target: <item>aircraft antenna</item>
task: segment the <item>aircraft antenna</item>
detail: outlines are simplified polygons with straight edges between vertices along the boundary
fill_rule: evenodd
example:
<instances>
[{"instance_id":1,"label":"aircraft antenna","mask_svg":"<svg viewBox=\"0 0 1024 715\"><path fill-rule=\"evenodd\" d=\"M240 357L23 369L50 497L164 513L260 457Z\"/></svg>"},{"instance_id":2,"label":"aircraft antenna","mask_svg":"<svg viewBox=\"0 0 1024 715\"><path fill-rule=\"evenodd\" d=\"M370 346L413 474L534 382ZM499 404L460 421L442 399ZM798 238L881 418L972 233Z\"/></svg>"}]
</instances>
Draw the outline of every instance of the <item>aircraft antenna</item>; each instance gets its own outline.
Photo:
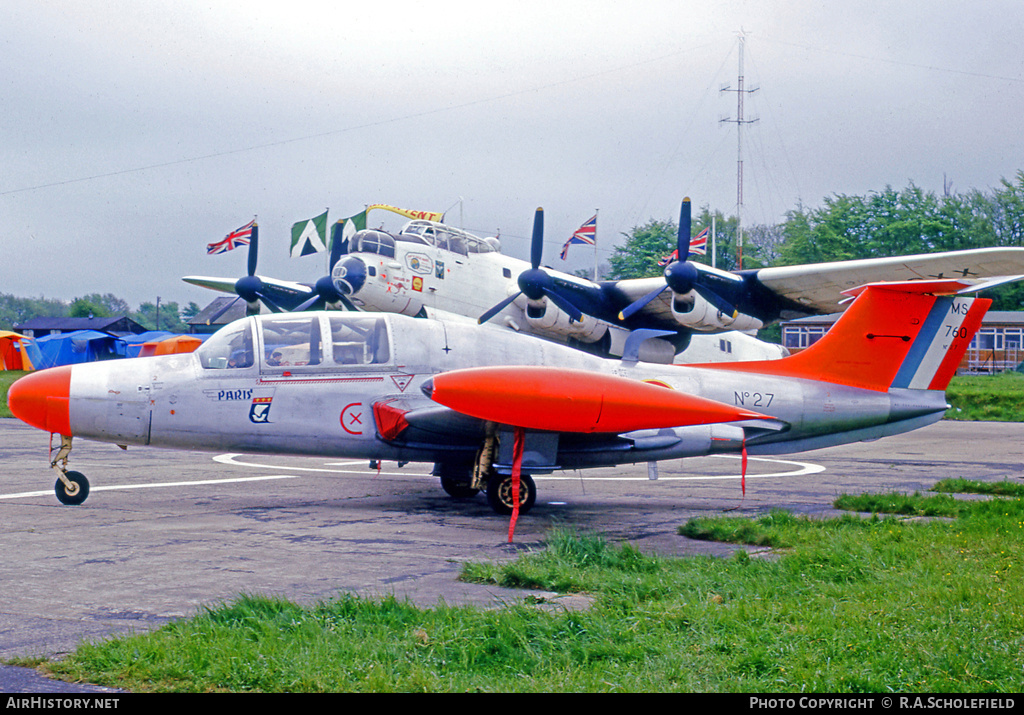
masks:
<instances>
[{"instance_id":1,"label":"aircraft antenna","mask_svg":"<svg viewBox=\"0 0 1024 715\"><path fill-rule=\"evenodd\" d=\"M735 119L725 118L721 122L735 123L737 127L737 195L736 270L742 269L742 252L743 238L742 219L743 197L743 168L742 129L744 124L748 124L758 121L757 118L746 120L744 116L744 95L757 91L758 88L744 89L744 57L745 35L741 28L738 38L738 77L737 88L724 87L720 90L724 92L731 91L737 93L737 115Z\"/></svg>"}]
</instances>

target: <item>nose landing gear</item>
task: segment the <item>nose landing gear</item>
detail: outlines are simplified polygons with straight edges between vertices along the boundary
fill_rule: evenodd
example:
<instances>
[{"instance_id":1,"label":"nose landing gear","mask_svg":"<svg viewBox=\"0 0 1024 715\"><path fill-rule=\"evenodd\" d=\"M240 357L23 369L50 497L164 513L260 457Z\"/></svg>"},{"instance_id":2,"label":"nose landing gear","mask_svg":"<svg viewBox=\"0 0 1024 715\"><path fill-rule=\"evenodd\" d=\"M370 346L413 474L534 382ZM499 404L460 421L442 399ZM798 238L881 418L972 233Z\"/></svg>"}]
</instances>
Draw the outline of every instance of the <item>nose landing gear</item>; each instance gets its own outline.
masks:
<instances>
[{"instance_id":1,"label":"nose landing gear","mask_svg":"<svg viewBox=\"0 0 1024 715\"><path fill-rule=\"evenodd\" d=\"M59 474L54 486L57 499L64 505L78 505L84 502L89 493L89 481L81 472L67 470L68 457L72 447L72 436L61 435L61 444L51 462L51 467Z\"/></svg>"}]
</instances>

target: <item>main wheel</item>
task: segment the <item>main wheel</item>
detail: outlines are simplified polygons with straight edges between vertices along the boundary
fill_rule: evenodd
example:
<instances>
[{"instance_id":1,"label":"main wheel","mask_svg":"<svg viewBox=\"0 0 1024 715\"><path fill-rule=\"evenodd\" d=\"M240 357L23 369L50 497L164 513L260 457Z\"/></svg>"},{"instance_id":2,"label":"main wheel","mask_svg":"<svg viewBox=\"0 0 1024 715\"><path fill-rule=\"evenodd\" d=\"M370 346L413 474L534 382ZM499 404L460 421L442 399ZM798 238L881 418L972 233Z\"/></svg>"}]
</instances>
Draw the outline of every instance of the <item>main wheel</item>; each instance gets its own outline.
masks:
<instances>
[{"instance_id":1,"label":"main wheel","mask_svg":"<svg viewBox=\"0 0 1024 715\"><path fill-rule=\"evenodd\" d=\"M488 501L494 511L503 515L510 515L513 510L513 498L512 479L511 475L499 475L494 476L488 481L487 492ZM536 498L536 488L534 480L528 475L524 474L520 476L519 495L519 514L526 514L534 505Z\"/></svg>"},{"instance_id":2,"label":"main wheel","mask_svg":"<svg viewBox=\"0 0 1024 715\"><path fill-rule=\"evenodd\" d=\"M455 478L442 476L440 479L443 490L450 496L457 499L471 498L475 496L479 493L479 489L472 488L467 481L459 480Z\"/></svg>"},{"instance_id":3,"label":"main wheel","mask_svg":"<svg viewBox=\"0 0 1024 715\"><path fill-rule=\"evenodd\" d=\"M58 479L55 484L55 493L58 499L62 504L69 505L78 505L85 501L89 493L89 483L86 477L82 473L75 471L66 471L65 476L71 483L71 488L67 487L61 479Z\"/></svg>"}]
</instances>

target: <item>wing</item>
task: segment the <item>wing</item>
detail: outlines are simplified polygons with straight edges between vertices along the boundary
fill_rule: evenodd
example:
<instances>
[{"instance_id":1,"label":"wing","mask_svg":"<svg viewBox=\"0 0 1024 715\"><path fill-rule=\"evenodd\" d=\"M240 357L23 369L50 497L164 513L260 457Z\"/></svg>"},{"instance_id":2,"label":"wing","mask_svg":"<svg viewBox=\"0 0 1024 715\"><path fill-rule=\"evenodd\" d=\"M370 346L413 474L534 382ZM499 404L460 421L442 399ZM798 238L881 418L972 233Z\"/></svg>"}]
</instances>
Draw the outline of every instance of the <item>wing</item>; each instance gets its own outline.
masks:
<instances>
[{"instance_id":1,"label":"wing","mask_svg":"<svg viewBox=\"0 0 1024 715\"><path fill-rule=\"evenodd\" d=\"M296 282L260 276L255 276L261 283L260 292L265 294L272 302L290 311L314 294L310 286ZM237 286L239 280L230 278L195 276L185 276L182 280L188 283L213 290L227 293L238 294Z\"/></svg>"},{"instance_id":2,"label":"wing","mask_svg":"<svg viewBox=\"0 0 1024 715\"><path fill-rule=\"evenodd\" d=\"M980 282L984 279L1005 276L1016 276L1024 274L1024 248L986 248L970 250L887 258L866 259L838 262L764 268L755 272L756 280L773 293L805 308L808 313L832 313L842 310L843 292L861 285L880 282L943 279L959 279L969 282Z\"/></svg>"}]
</instances>

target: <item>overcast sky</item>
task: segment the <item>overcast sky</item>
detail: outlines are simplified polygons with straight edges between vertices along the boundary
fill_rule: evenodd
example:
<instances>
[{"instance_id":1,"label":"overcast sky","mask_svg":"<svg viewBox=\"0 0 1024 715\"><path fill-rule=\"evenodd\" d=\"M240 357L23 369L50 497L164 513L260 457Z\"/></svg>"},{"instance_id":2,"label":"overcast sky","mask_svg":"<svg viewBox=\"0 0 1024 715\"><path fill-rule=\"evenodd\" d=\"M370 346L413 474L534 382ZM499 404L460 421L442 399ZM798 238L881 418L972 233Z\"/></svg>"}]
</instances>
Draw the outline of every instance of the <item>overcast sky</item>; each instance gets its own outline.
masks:
<instances>
[{"instance_id":1,"label":"overcast sky","mask_svg":"<svg viewBox=\"0 0 1024 715\"><path fill-rule=\"evenodd\" d=\"M546 263L571 271L594 263L591 250L575 246L564 264L557 253L572 231L599 209L598 234L602 263L623 233L651 218L676 219L682 196L732 215L736 210L737 124L736 92L737 82L739 33L745 41L745 118L759 120L743 127L745 178L744 224L776 222L800 202L814 208L832 194L861 194L914 183L927 191L991 189L1024 167L1024 51L1024 6L1017 0L865 2L793 0L468 2L280 2L208 0L11 0L0 5L0 167L0 293L68 299L94 292L116 294L135 306L146 300L207 303L214 294L180 281L185 274L240 276L245 272L245 249L207 257L204 246L257 216L260 226L260 274L312 282L325 270L323 257L288 258L290 226L329 208L332 222L375 202L448 213L448 221L484 236L500 232L505 253L526 258L534 208L546 208ZM397 230L403 219L375 210L370 221Z\"/></svg>"}]
</instances>

